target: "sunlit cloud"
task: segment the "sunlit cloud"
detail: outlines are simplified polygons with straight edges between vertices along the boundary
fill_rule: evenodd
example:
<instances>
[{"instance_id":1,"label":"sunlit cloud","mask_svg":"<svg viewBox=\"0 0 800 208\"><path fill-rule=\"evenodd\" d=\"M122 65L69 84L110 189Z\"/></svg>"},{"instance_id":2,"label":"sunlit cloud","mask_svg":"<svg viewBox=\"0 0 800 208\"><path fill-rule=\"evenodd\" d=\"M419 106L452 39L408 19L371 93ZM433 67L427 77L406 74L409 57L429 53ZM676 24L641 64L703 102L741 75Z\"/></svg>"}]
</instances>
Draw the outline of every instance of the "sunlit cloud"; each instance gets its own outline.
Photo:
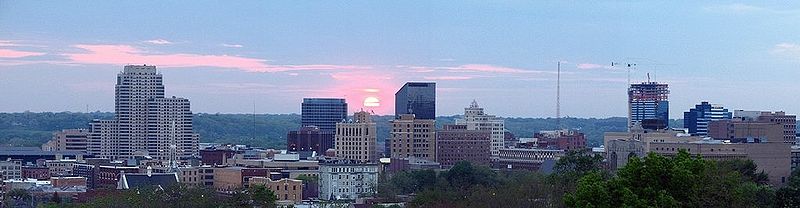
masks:
<instances>
[{"instance_id":1,"label":"sunlit cloud","mask_svg":"<svg viewBox=\"0 0 800 208\"><path fill-rule=\"evenodd\" d=\"M151 44L160 45L169 45L174 44L173 42L163 39L152 39L154 40L149 40L143 41L143 42Z\"/></svg>"},{"instance_id":2,"label":"sunlit cloud","mask_svg":"<svg viewBox=\"0 0 800 208\"><path fill-rule=\"evenodd\" d=\"M238 44L230 44L224 43L220 45L224 47L237 48L241 48L245 46Z\"/></svg>"},{"instance_id":3,"label":"sunlit cloud","mask_svg":"<svg viewBox=\"0 0 800 208\"><path fill-rule=\"evenodd\" d=\"M228 55L210 55L186 53L166 54L148 52L129 45L74 45L73 47L84 50L84 53L70 53L62 54L71 62L85 64L111 64L115 65L136 64L151 64L166 68L175 67L212 67L236 69L251 72L273 72L307 70L322 70L367 69L371 68L367 66L314 64L308 65L275 65L267 64L268 61L264 59L252 58Z\"/></svg>"},{"instance_id":4,"label":"sunlit cloud","mask_svg":"<svg viewBox=\"0 0 800 208\"><path fill-rule=\"evenodd\" d=\"M37 52L23 51L11 49L4 49L0 48L0 58L19 58L33 56L38 56L43 55L46 53Z\"/></svg>"}]
</instances>

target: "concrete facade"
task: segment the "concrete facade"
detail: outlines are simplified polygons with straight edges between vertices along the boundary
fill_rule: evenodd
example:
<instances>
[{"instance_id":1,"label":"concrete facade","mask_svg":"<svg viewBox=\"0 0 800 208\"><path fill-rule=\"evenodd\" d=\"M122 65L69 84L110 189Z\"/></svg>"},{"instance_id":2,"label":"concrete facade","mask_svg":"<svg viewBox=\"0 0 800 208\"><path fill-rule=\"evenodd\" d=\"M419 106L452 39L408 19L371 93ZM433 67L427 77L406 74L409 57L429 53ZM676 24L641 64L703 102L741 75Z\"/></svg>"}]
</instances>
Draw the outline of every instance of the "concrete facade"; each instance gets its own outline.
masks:
<instances>
[{"instance_id":1,"label":"concrete facade","mask_svg":"<svg viewBox=\"0 0 800 208\"><path fill-rule=\"evenodd\" d=\"M117 77L115 103L115 118L111 120L93 120L90 124L90 131L87 150L95 156L114 159L130 159L136 156L148 155L158 160L176 160L190 157L198 152L199 135L193 133L192 122L193 115L190 109L189 99L172 97L165 97L162 75L158 73L155 66L139 65L127 65Z\"/></svg>"},{"instance_id":2,"label":"concrete facade","mask_svg":"<svg viewBox=\"0 0 800 208\"><path fill-rule=\"evenodd\" d=\"M493 115L486 114L483 108L480 107L477 102L473 100L469 107L465 108L464 119L457 119L455 123L459 125L466 125L468 130L474 130L487 131L491 132L491 154L493 158L497 158L499 155L499 150L505 146L505 124L503 118Z\"/></svg>"},{"instance_id":3,"label":"concrete facade","mask_svg":"<svg viewBox=\"0 0 800 208\"><path fill-rule=\"evenodd\" d=\"M436 141L435 120L425 119L416 119L414 114L404 114L399 116L401 117L390 122L392 128L391 135L391 158L407 158L414 157L432 161L436 161Z\"/></svg>"},{"instance_id":4,"label":"concrete facade","mask_svg":"<svg viewBox=\"0 0 800 208\"><path fill-rule=\"evenodd\" d=\"M328 161L320 165L319 186L319 198L325 200L353 200L365 194L371 194L377 191L379 168L378 164L366 164L354 163L350 161Z\"/></svg>"},{"instance_id":5,"label":"concrete facade","mask_svg":"<svg viewBox=\"0 0 800 208\"><path fill-rule=\"evenodd\" d=\"M377 134L376 123L372 121L371 115L363 110L354 114L354 120L350 122L342 122L336 124L335 144L335 155L339 158L349 160L355 160L365 162L377 162L378 157L377 152Z\"/></svg>"}]
</instances>

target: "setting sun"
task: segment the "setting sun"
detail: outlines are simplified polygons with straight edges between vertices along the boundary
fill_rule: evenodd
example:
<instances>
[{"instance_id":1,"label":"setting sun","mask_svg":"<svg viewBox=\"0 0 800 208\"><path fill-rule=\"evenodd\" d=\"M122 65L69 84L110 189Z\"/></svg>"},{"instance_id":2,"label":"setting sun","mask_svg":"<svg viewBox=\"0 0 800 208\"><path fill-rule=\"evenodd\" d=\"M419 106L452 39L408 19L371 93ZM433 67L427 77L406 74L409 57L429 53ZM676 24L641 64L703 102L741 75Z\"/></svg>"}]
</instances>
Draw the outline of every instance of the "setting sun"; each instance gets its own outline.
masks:
<instances>
[{"instance_id":1,"label":"setting sun","mask_svg":"<svg viewBox=\"0 0 800 208\"><path fill-rule=\"evenodd\" d=\"M376 97L366 97L364 101L364 106L367 107L376 107L380 106L380 102L378 98Z\"/></svg>"}]
</instances>

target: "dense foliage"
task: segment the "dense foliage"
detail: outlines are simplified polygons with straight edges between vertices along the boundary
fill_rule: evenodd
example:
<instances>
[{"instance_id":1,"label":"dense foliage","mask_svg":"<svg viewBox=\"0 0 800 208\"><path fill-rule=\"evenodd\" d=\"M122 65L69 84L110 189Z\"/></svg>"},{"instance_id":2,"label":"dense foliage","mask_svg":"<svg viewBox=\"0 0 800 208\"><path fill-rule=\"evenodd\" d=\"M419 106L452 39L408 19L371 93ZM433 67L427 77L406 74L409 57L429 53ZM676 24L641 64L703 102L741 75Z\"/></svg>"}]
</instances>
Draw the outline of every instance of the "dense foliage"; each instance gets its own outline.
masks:
<instances>
[{"instance_id":1,"label":"dense foliage","mask_svg":"<svg viewBox=\"0 0 800 208\"><path fill-rule=\"evenodd\" d=\"M716 162L690 156L687 152L682 151L677 155L671 158L657 155L652 153L644 158L632 157L625 167L621 168L615 176L604 175L597 172L590 172L579 179L576 191L567 195L564 199L566 204L570 207L770 207L774 206L775 192L771 186L765 184L767 175L762 172L756 172L757 168L752 161L743 161L739 160Z\"/></svg>"},{"instance_id":2,"label":"dense foliage","mask_svg":"<svg viewBox=\"0 0 800 208\"><path fill-rule=\"evenodd\" d=\"M398 201L407 196L414 197L409 207L798 207L800 203L800 172L795 172L786 186L778 189L768 184L767 175L759 170L751 160L713 161L691 156L684 151L673 157L667 157L651 154L643 158L631 158L629 163L614 174L603 170L602 157L584 152L571 152L557 162L553 174L545 175L528 171L492 171L488 167L474 166L466 162L461 162L448 171L436 172L429 170L423 170L400 172L386 178L379 186L378 196L388 202Z\"/></svg>"},{"instance_id":3,"label":"dense foliage","mask_svg":"<svg viewBox=\"0 0 800 208\"><path fill-rule=\"evenodd\" d=\"M385 182L380 183L378 196L388 201L396 201L404 195L416 194L413 200L408 206L412 207L497 207L501 205L505 207L556 207L563 206L561 199L564 193L568 192L567 187L561 186L556 186L558 179L534 172L524 171L496 172L484 166L474 166L467 162L460 162L449 170L437 173L431 170L406 171L397 173Z\"/></svg>"},{"instance_id":4,"label":"dense foliage","mask_svg":"<svg viewBox=\"0 0 800 208\"><path fill-rule=\"evenodd\" d=\"M285 148L285 140L287 132L296 129L300 126L300 116L296 114L226 114L213 114L199 113L194 116L194 129L201 137L202 142L230 143L273 148ZM70 128L88 128L88 123L93 119L113 119L113 113L96 112L92 113L75 113L71 112L51 113L26 113L0 113L0 146L39 146L50 139L53 132ZM590 119L574 118L564 118L562 121L563 127L579 129L587 135L590 146L599 146L602 142L603 133L609 131L624 131L626 122L625 118ZM554 118L506 118L506 128L517 137L532 137L535 131L556 129ZM378 137L379 143L389 136L389 122L394 116L376 116L372 119L377 123ZM437 126L454 123L457 116L439 116L437 120Z\"/></svg>"},{"instance_id":5,"label":"dense foliage","mask_svg":"<svg viewBox=\"0 0 800 208\"><path fill-rule=\"evenodd\" d=\"M235 190L230 196L221 196L213 190L206 188L189 187L184 185L174 186L166 187L162 189L156 188L129 190L116 190L85 203L62 203L57 200L52 200L48 203L39 204L39 207L74 207L78 208L103 207L133 208L144 207L157 207L161 208L176 207L196 207L200 208L235 207L275 207L275 203L277 198L273 192L265 187L257 185L246 189Z\"/></svg>"}]
</instances>

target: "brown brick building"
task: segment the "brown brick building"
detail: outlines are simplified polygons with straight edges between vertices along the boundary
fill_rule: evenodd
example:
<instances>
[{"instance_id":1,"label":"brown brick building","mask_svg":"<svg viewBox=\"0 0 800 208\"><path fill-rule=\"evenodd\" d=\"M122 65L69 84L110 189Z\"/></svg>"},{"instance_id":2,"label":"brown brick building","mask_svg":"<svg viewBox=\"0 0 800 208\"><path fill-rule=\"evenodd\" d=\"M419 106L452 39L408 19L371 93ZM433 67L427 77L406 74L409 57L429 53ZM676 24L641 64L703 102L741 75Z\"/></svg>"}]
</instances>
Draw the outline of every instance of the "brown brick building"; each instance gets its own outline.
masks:
<instances>
[{"instance_id":1,"label":"brown brick building","mask_svg":"<svg viewBox=\"0 0 800 208\"><path fill-rule=\"evenodd\" d=\"M301 202L303 198L303 181L294 179L289 179L271 180L270 178L262 177L252 177L249 182L250 185L263 185L274 192L276 196L279 201L286 200L296 202Z\"/></svg>"},{"instance_id":2,"label":"brown brick building","mask_svg":"<svg viewBox=\"0 0 800 208\"><path fill-rule=\"evenodd\" d=\"M570 151L572 150L585 149L586 147L586 139L584 134L576 130L557 130L553 131L541 131L533 136L537 139L539 149L550 149Z\"/></svg>"},{"instance_id":3,"label":"brown brick building","mask_svg":"<svg viewBox=\"0 0 800 208\"><path fill-rule=\"evenodd\" d=\"M435 120L429 119L416 119L414 114L403 114L397 119L391 121L392 129L390 133L391 135L391 158L406 158L413 157L432 161L436 161L436 141Z\"/></svg>"},{"instance_id":4,"label":"brown brick building","mask_svg":"<svg viewBox=\"0 0 800 208\"><path fill-rule=\"evenodd\" d=\"M473 130L467 130L467 125L445 125L443 129L437 130L436 135L437 162L441 164L443 168L449 168L459 161L468 161L475 165L489 165L491 154L491 131Z\"/></svg>"},{"instance_id":5,"label":"brown brick building","mask_svg":"<svg viewBox=\"0 0 800 208\"><path fill-rule=\"evenodd\" d=\"M765 141L772 142L785 142L784 128L783 124L750 120L733 119L735 120L722 120L710 122L708 136L718 140L729 140L734 143L745 142L761 142Z\"/></svg>"}]
</instances>

